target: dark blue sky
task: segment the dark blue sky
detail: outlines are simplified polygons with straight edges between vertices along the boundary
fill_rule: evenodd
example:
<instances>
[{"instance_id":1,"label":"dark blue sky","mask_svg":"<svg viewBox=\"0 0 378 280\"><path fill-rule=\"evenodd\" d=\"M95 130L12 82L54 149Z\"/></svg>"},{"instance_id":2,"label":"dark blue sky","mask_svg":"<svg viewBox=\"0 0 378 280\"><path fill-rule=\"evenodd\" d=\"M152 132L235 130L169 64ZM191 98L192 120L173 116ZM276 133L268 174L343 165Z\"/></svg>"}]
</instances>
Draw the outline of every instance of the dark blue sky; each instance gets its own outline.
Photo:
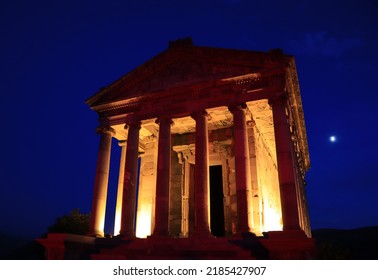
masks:
<instances>
[{"instance_id":1,"label":"dark blue sky","mask_svg":"<svg viewBox=\"0 0 378 280\"><path fill-rule=\"evenodd\" d=\"M286 54L295 54L307 128L311 165L307 178L307 186L310 216L313 229L329 227L344 228L378 225L378 185L376 177L378 166L377 121L378 27L378 4L375 0L337 1L322 0L314 1L245 1L241 0L207 1L37 1L16 0L0 2L0 120L1 124L0 147L0 231L34 237L44 233L56 218L78 207L84 212L90 212L99 138L95 133L97 115L83 102L103 87L167 48L168 41L191 36L195 45L265 51L274 48L282 48ZM114 141L111 167L114 171L110 179L110 205L114 203L118 168L119 150ZM333 144L328 140L334 134L338 139Z\"/></svg>"}]
</instances>

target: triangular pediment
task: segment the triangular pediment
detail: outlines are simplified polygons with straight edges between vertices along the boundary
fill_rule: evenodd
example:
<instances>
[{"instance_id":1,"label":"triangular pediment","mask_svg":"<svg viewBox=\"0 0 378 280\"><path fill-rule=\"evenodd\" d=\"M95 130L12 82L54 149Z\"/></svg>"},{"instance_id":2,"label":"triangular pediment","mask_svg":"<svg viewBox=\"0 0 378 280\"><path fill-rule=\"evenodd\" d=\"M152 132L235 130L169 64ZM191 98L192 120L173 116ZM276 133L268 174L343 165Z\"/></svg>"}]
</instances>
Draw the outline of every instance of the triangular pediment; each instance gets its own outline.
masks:
<instances>
[{"instance_id":1,"label":"triangular pediment","mask_svg":"<svg viewBox=\"0 0 378 280\"><path fill-rule=\"evenodd\" d=\"M263 69L271 66L268 62L274 63L274 59L270 53L246 51L203 47L197 47L190 44L186 45L172 46L162 53L154 57L145 63L133 70L105 88L87 100L87 104L91 107L98 105L129 99L155 92L160 93L173 88L187 86L207 81L217 80L259 72Z\"/></svg>"}]
</instances>

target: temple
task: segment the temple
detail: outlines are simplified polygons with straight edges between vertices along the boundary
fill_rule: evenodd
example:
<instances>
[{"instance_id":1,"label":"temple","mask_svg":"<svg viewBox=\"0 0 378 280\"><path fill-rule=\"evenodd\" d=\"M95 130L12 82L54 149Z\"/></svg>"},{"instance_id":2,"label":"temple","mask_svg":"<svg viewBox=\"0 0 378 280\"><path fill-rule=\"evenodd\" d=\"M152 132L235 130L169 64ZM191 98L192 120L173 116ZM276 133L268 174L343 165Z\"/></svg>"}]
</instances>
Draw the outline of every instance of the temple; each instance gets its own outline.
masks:
<instances>
[{"instance_id":1,"label":"temple","mask_svg":"<svg viewBox=\"0 0 378 280\"><path fill-rule=\"evenodd\" d=\"M143 258L231 258L244 259L267 258L310 258L313 247L305 189L305 175L310 165L304 118L296 68L294 58L277 49L266 52L261 52L194 46L190 38L170 42L168 49L138 67L89 98L85 103L99 115L98 133L100 138L94 187L90 227L88 237L98 239L104 236L104 229L108 187L108 181L113 138L118 140L120 156L119 175L114 223L114 235L120 244L100 250L90 257L96 259L140 259L144 249ZM168 255L166 247L177 248Z\"/></svg>"}]
</instances>

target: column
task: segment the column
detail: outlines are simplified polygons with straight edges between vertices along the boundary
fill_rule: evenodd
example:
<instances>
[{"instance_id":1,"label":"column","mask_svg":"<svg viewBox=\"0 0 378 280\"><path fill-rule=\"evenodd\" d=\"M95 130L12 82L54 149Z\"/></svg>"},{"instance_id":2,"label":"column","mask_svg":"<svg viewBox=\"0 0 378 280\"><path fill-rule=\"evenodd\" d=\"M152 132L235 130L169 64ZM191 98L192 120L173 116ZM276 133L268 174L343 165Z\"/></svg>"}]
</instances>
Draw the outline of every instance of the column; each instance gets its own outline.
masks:
<instances>
[{"instance_id":1,"label":"column","mask_svg":"<svg viewBox=\"0 0 378 280\"><path fill-rule=\"evenodd\" d=\"M104 228L105 218L106 204L108 184L109 172L110 160L111 146L112 136L116 133L113 129L109 127L101 127L96 130L97 133L100 133L100 142L97 161L94 187L94 191L89 232L89 236L104 236Z\"/></svg>"},{"instance_id":2,"label":"column","mask_svg":"<svg viewBox=\"0 0 378 280\"><path fill-rule=\"evenodd\" d=\"M209 167L208 134L207 114L206 110L201 112L198 112L192 115L196 122L195 151L195 229L194 234L198 236L210 236L209 209Z\"/></svg>"},{"instance_id":3,"label":"column","mask_svg":"<svg viewBox=\"0 0 378 280\"><path fill-rule=\"evenodd\" d=\"M121 219L121 226L120 235L126 237L135 237L135 228L136 206L136 193L138 166L139 138L140 122L138 121L127 122L128 129L128 133L126 154L126 158L123 189Z\"/></svg>"},{"instance_id":4,"label":"column","mask_svg":"<svg viewBox=\"0 0 378 280\"><path fill-rule=\"evenodd\" d=\"M257 165L256 156L256 146L257 148L256 141L257 141L256 124L254 120L246 123L249 127L248 132L249 136L249 151L251 156L250 159L250 164L251 172L250 170L251 178L252 204L253 222L252 226L254 234L262 234L261 225L262 227L261 218L261 189L260 191L261 186L259 186L258 179Z\"/></svg>"},{"instance_id":5,"label":"column","mask_svg":"<svg viewBox=\"0 0 378 280\"><path fill-rule=\"evenodd\" d=\"M114 230L114 236L118 235L120 233L121 221L122 201L123 190L124 178L125 163L126 155L126 141L119 141L118 145L121 147L121 155L120 159L119 176L118 183L117 196L115 213Z\"/></svg>"},{"instance_id":6,"label":"column","mask_svg":"<svg viewBox=\"0 0 378 280\"><path fill-rule=\"evenodd\" d=\"M252 201L250 173L249 148L248 144L247 127L246 117L245 113L246 105L242 104L242 105L229 107L229 109L233 115L234 123L234 142L235 164L235 173L237 197L237 204L238 222L237 233L249 232L251 231L252 207Z\"/></svg>"},{"instance_id":7,"label":"column","mask_svg":"<svg viewBox=\"0 0 378 280\"><path fill-rule=\"evenodd\" d=\"M168 234L169 203L170 175L171 153L171 126L172 122L171 118L161 118L157 120L159 124L158 155L157 172L156 187L155 210L155 226L153 234L159 236L167 236Z\"/></svg>"},{"instance_id":8,"label":"column","mask_svg":"<svg viewBox=\"0 0 378 280\"><path fill-rule=\"evenodd\" d=\"M295 181L295 175L290 128L286 112L286 98L282 97L277 99L268 101L272 108L275 138L277 158L277 164L279 181L282 212L283 230L287 230L300 229L299 222L298 208Z\"/></svg>"},{"instance_id":9,"label":"column","mask_svg":"<svg viewBox=\"0 0 378 280\"><path fill-rule=\"evenodd\" d=\"M182 155L183 159L183 179L182 200L182 222L181 233L183 237L188 237L189 233L189 200L190 194L189 196L190 176L190 164L186 158Z\"/></svg>"}]
</instances>

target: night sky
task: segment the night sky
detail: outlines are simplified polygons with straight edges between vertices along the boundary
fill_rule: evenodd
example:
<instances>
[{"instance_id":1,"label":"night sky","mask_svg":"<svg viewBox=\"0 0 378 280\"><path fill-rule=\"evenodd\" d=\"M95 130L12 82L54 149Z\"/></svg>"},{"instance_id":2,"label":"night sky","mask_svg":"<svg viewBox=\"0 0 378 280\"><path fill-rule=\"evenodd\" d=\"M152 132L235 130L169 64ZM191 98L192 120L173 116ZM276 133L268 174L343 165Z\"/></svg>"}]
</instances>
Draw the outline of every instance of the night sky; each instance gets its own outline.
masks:
<instances>
[{"instance_id":1,"label":"night sky","mask_svg":"<svg viewBox=\"0 0 378 280\"><path fill-rule=\"evenodd\" d=\"M0 131L0 232L31 237L42 235L56 218L77 208L86 213L90 212L99 138L96 134L97 115L85 104L85 100L107 85L167 48L169 41L192 36L194 45L227 48L266 51L277 48L295 56L296 60L307 129L311 166L306 178L310 218L313 229L326 228L353 228L378 225L378 177L377 111L378 97L377 87L378 75L378 4L375 0L335 1L324 0L310 1L245 1L241 0L207 1L112 1L41 1L13 0L0 2ZM119 148L114 140L109 187L109 206L114 205L118 174ZM337 137L334 142L329 141L331 136Z\"/></svg>"}]
</instances>

